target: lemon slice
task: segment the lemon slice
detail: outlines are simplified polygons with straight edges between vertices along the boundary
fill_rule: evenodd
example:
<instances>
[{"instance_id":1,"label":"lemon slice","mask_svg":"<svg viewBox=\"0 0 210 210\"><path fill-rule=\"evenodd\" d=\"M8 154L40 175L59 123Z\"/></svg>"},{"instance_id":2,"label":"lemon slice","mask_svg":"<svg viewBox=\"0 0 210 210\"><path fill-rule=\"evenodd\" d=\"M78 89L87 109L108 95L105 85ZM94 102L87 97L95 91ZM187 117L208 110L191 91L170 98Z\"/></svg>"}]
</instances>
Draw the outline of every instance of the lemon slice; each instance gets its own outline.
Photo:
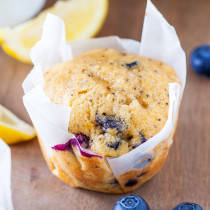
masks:
<instances>
[{"instance_id":1,"label":"lemon slice","mask_svg":"<svg viewBox=\"0 0 210 210\"><path fill-rule=\"evenodd\" d=\"M24 62L31 63L29 53L33 45L41 38L42 28L43 23L46 16L48 12L49 12L62 18L65 23L66 29L66 37L67 41L83 39L87 38L92 37L98 32L102 25L105 19L107 13L108 7L108 0L68 0L64 1L59 1L55 3L55 5L41 12L37 17L17 26L13 28L4 28L0 30L0 42L2 47L5 52L19 60Z\"/></svg>"},{"instance_id":2,"label":"lemon slice","mask_svg":"<svg viewBox=\"0 0 210 210\"><path fill-rule=\"evenodd\" d=\"M26 141L31 139L35 137L35 132L32 126L31 126L27 124L21 120L15 115L10 111L1 105L0 106L0 138L1 138L8 144L12 144L17 143L22 141Z\"/></svg>"}]
</instances>

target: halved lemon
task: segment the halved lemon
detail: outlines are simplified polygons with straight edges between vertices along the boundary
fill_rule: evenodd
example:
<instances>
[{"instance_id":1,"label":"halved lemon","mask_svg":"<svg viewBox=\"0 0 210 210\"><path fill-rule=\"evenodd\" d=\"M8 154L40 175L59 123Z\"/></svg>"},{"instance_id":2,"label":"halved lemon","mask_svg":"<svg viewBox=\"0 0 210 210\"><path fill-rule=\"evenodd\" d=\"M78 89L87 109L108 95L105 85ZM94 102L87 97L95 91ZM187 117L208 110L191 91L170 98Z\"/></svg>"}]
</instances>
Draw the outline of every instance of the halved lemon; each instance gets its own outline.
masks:
<instances>
[{"instance_id":1,"label":"halved lemon","mask_svg":"<svg viewBox=\"0 0 210 210\"><path fill-rule=\"evenodd\" d=\"M10 111L1 105L0 106L0 138L1 138L8 144L12 144L17 143L22 141L26 141L31 139L35 137L36 135L34 130L33 127L27 124L23 121L21 120L15 115Z\"/></svg>"},{"instance_id":2,"label":"halved lemon","mask_svg":"<svg viewBox=\"0 0 210 210\"><path fill-rule=\"evenodd\" d=\"M42 31L42 26L45 18L48 12L58 16L63 19L66 27L66 37L67 41L83 39L87 38L92 37L99 31L105 19L107 13L108 7L108 0L67 0L65 1L59 1L55 3L55 5L41 12L37 17L17 26L13 28L4 28L0 30L0 42L2 47L5 52L19 60L24 62L31 63L29 53L32 47L36 42L40 40Z\"/></svg>"}]
</instances>

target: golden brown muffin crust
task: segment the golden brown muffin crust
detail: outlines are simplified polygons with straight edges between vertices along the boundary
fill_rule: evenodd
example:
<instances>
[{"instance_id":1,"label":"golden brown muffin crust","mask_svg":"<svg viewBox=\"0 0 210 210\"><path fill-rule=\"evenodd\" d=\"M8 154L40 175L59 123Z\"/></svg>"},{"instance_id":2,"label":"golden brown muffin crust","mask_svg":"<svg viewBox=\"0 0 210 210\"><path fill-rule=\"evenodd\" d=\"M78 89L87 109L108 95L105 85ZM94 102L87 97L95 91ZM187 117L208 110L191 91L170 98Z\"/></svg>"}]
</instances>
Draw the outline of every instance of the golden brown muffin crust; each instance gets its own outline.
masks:
<instances>
[{"instance_id":1,"label":"golden brown muffin crust","mask_svg":"<svg viewBox=\"0 0 210 210\"><path fill-rule=\"evenodd\" d=\"M80 55L72 60L57 65L49 69L44 75L45 81L45 91L48 96L54 103L67 105L71 107L71 112L69 124L69 132L74 134L83 133L90 138L89 149L98 154L104 157L117 157L127 153L159 132L163 127L167 119L168 113L169 97L168 93L169 83L175 82L179 82L178 78L174 70L169 66L159 61L111 49L100 49L90 51Z\"/></svg>"}]
</instances>

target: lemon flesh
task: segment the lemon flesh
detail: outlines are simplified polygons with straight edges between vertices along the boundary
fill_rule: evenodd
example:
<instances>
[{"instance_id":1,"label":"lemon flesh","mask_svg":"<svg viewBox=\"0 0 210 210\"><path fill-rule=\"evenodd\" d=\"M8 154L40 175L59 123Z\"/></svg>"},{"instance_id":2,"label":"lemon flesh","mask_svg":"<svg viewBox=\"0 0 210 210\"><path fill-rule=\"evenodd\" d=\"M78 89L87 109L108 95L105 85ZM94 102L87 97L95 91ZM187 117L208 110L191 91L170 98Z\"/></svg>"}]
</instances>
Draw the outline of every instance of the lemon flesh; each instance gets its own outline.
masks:
<instances>
[{"instance_id":1,"label":"lemon flesh","mask_svg":"<svg viewBox=\"0 0 210 210\"><path fill-rule=\"evenodd\" d=\"M15 115L10 111L1 105L0 106L0 138L1 138L8 144L12 144L17 143L22 141L26 141L31 139L35 137L35 132L32 126L31 126L27 124L23 121L21 120Z\"/></svg>"},{"instance_id":2,"label":"lemon flesh","mask_svg":"<svg viewBox=\"0 0 210 210\"><path fill-rule=\"evenodd\" d=\"M108 0L68 0L64 1L60 1L56 2L53 6L43 11L36 17L28 21L13 28L6 28L0 29L0 43L3 50L10 55L19 60L27 63L31 63L29 54L32 47L36 42L40 40L42 31L42 26L46 16L48 12L49 12L62 18L65 24L66 33L66 37L67 41L83 39L87 38L92 37L99 31L105 19L107 13L108 7Z\"/></svg>"}]
</instances>

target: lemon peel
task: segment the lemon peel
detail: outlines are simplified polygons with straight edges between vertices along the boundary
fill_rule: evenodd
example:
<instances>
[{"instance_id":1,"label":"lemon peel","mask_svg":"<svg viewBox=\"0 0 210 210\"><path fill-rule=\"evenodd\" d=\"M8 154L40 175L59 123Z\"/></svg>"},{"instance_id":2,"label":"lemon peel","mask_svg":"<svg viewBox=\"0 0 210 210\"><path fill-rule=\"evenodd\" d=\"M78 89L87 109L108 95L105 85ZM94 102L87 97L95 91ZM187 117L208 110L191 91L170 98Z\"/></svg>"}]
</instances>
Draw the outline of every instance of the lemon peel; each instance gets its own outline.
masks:
<instances>
[{"instance_id":1,"label":"lemon peel","mask_svg":"<svg viewBox=\"0 0 210 210\"><path fill-rule=\"evenodd\" d=\"M1 105L0 106L0 138L1 138L8 144L14 144L23 141L27 141L35 137L36 135L34 130L32 126L29 125L20 119L14 114L10 111Z\"/></svg>"}]
</instances>

